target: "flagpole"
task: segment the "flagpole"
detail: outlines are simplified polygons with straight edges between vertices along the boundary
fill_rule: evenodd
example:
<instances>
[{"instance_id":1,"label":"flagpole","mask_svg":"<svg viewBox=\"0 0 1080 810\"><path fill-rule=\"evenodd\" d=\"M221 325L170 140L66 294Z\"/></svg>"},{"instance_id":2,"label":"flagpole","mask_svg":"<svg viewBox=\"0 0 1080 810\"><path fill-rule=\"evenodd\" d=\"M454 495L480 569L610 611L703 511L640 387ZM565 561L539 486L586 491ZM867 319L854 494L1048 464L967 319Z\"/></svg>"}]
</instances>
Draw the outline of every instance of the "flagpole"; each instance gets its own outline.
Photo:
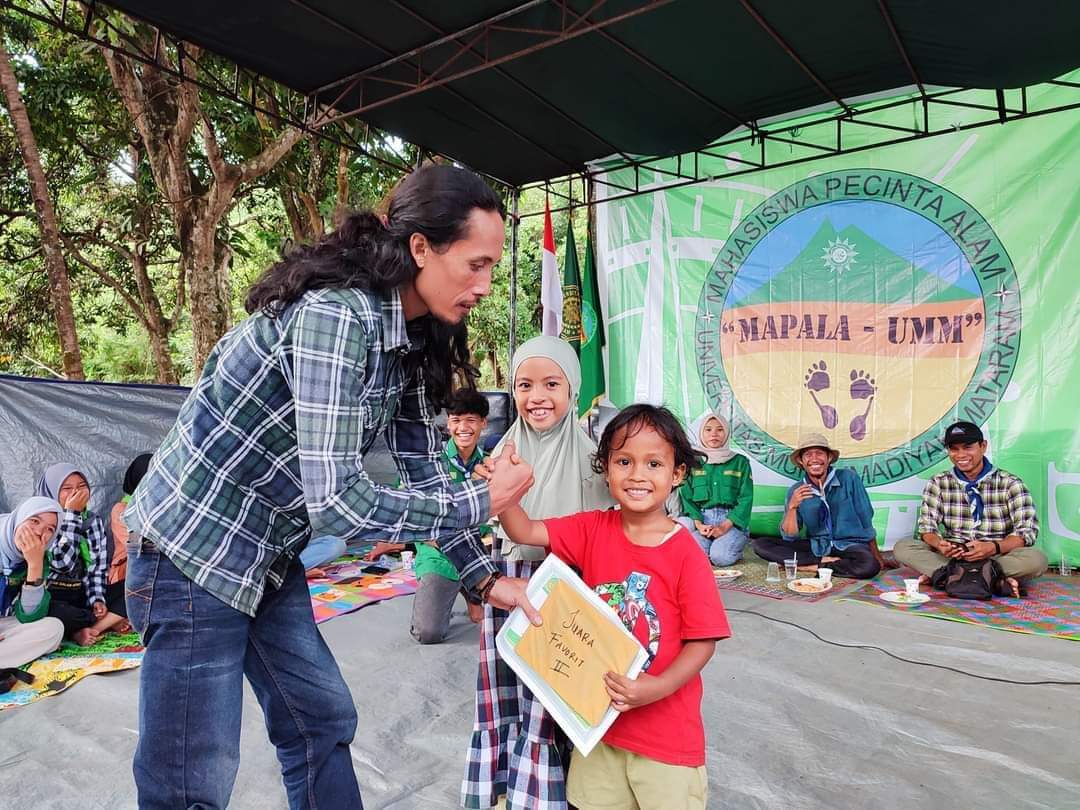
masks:
<instances>
[{"instance_id":1,"label":"flagpole","mask_svg":"<svg viewBox=\"0 0 1080 810\"><path fill-rule=\"evenodd\" d=\"M509 352L506 368L512 371L508 374L507 384L512 395L513 389L512 369L513 365L513 355L516 350L517 332L516 326L517 318L518 264L519 252L519 218L518 214L520 189L514 188L511 193L511 261L509 287L510 301Z\"/></svg>"}]
</instances>

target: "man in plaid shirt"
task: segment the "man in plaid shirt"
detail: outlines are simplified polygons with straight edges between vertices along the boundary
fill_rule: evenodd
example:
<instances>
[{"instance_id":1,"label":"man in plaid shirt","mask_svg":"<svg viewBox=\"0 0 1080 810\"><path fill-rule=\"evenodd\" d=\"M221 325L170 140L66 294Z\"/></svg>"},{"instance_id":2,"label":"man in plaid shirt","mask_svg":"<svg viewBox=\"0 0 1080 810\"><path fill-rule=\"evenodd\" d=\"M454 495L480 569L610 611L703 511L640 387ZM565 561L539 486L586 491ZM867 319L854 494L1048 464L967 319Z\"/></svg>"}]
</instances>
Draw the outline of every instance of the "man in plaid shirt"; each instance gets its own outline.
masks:
<instances>
[{"instance_id":1,"label":"man in plaid shirt","mask_svg":"<svg viewBox=\"0 0 1080 810\"><path fill-rule=\"evenodd\" d=\"M894 551L897 560L918 570L925 580L952 558L976 561L992 557L1000 564L1014 596L1019 597L1021 581L1044 574L1048 564L1045 554L1035 547L1039 529L1035 507L1029 490L1018 476L993 466L985 455L987 444L980 428L972 422L960 421L948 427L943 440L955 468L933 476L924 489L918 527L921 539L897 542Z\"/></svg>"},{"instance_id":2,"label":"man in plaid shirt","mask_svg":"<svg viewBox=\"0 0 1080 810\"><path fill-rule=\"evenodd\" d=\"M496 459L490 480L452 484L441 462L442 443L432 419L457 378L471 374L463 322L470 309L491 291L491 272L502 252L504 235L502 202L478 176L457 167L427 166L412 173L393 192L386 217L355 213L316 245L300 248L265 273L248 294L248 310L255 313L220 339L124 514L131 533L127 579L129 618L147 647L141 672L140 737L133 765L141 808L224 808L229 800L238 765L243 678L249 681L264 712L269 737L276 746L290 807L362 808L349 748L358 721L354 703L331 652L315 626L304 571L296 557L312 535L427 541L435 537L468 588L498 608L520 605L538 622L540 617L525 599L526 580L503 578L483 550L476 527L520 499L532 482L532 471L510 450ZM364 456L382 433L399 468L403 489L376 486L364 472Z\"/></svg>"}]
</instances>

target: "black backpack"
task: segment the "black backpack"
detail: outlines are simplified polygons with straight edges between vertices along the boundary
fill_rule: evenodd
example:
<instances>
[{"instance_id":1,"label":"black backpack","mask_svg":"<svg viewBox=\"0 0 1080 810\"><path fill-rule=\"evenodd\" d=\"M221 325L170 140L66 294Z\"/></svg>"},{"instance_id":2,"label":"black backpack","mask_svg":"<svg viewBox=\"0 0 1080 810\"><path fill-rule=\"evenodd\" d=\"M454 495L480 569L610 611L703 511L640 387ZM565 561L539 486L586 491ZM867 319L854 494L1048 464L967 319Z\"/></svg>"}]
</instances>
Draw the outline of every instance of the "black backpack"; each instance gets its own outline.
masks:
<instances>
[{"instance_id":1,"label":"black backpack","mask_svg":"<svg viewBox=\"0 0 1080 810\"><path fill-rule=\"evenodd\" d=\"M929 583L937 590L943 590L950 597L961 599L990 600L996 595L1011 596L1011 592L1000 564L992 558L976 561L952 559L933 573Z\"/></svg>"}]
</instances>

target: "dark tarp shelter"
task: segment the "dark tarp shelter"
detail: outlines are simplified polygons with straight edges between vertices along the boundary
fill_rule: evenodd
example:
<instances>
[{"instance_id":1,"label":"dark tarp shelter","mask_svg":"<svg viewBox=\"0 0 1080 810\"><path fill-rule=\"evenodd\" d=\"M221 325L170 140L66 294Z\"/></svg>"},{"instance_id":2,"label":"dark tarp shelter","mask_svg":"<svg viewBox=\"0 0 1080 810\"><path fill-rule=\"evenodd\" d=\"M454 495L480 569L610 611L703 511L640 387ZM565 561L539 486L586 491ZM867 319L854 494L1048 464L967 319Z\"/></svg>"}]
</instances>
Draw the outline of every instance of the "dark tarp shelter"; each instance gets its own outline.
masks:
<instances>
[{"instance_id":1,"label":"dark tarp shelter","mask_svg":"<svg viewBox=\"0 0 1080 810\"><path fill-rule=\"evenodd\" d=\"M72 382L0 375L0 471L0 512L9 511L33 492L34 485L46 465L64 461L82 467L93 487L90 507L104 516L119 499L124 472L135 455L156 450L175 421L178 412L191 389L177 386ZM377 483L390 484L397 478L397 468L381 437L365 459L365 470ZM502 435L512 415L508 394L495 392L487 394L492 409L485 437Z\"/></svg>"},{"instance_id":2,"label":"dark tarp shelter","mask_svg":"<svg viewBox=\"0 0 1080 810\"><path fill-rule=\"evenodd\" d=\"M698 148L741 126L825 104L850 112L849 99L905 87L1016 88L1052 79L1080 65L1080 4L1072 0L1041 0L1023 5L1005 0L832 0L812 3L787 0L518 0L336 2L332 0L110 0L109 5L306 95L310 102L353 116L433 152L444 154L513 187L583 171L589 161L612 155L671 155Z\"/></svg>"}]
</instances>

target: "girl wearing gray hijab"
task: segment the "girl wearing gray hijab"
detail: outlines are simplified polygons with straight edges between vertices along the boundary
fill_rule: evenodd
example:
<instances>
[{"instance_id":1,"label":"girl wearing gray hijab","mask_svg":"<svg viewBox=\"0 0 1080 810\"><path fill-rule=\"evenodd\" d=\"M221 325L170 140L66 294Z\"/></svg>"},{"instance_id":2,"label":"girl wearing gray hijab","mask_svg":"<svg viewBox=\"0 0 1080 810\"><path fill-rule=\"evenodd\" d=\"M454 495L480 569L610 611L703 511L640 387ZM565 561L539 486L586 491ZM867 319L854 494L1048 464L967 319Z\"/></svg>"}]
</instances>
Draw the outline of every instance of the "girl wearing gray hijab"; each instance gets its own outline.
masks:
<instances>
[{"instance_id":1,"label":"girl wearing gray hijab","mask_svg":"<svg viewBox=\"0 0 1080 810\"><path fill-rule=\"evenodd\" d=\"M46 550L56 535L62 510L59 504L49 498L33 497L21 503L15 511L0 515L0 692L8 691L15 682L17 668L58 648L63 636L63 625L59 620L46 616L50 599L44 583L48 570Z\"/></svg>"},{"instance_id":2,"label":"girl wearing gray hijab","mask_svg":"<svg viewBox=\"0 0 1080 810\"><path fill-rule=\"evenodd\" d=\"M108 585L108 540L103 519L88 508L91 491L86 475L74 465L62 463L49 466L38 481L36 494L56 500L63 510L56 539L52 548L48 588L51 596L48 614L63 621L66 636L81 646L90 646L107 630L126 624L123 583Z\"/></svg>"},{"instance_id":3,"label":"girl wearing gray hijab","mask_svg":"<svg viewBox=\"0 0 1080 810\"><path fill-rule=\"evenodd\" d=\"M474 727L462 788L462 807L492 808L504 794L506 810L566 810L565 775L560 753L556 744L554 720L498 655L494 639L510 613L485 605L481 633L481 644ZM512 376L517 418L493 451L497 455L508 442L513 442L518 455L533 467L535 483L520 503L530 516L543 519L614 506L604 480L591 469L596 446L577 423L577 404L581 383L580 363L571 345L555 337L531 338L514 353ZM545 550L513 543L498 526L493 546L497 564L507 576L528 578L544 559Z\"/></svg>"}]
</instances>

